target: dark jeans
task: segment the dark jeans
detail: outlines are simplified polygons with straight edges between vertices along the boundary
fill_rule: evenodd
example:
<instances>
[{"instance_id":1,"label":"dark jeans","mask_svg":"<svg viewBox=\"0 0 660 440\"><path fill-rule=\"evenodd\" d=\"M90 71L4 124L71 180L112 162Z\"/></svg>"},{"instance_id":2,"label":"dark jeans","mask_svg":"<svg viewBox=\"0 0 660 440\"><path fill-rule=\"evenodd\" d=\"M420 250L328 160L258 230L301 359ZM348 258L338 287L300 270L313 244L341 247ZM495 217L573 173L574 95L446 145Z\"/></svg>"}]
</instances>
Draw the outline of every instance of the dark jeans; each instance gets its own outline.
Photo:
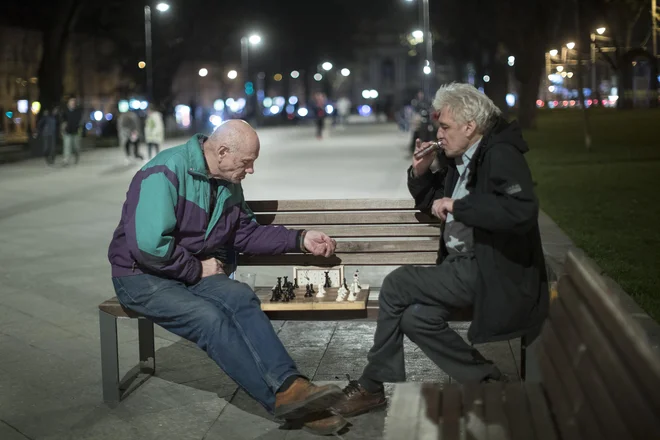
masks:
<instances>
[{"instance_id":1,"label":"dark jeans","mask_svg":"<svg viewBox=\"0 0 660 440\"><path fill-rule=\"evenodd\" d=\"M47 164L53 164L55 159L56 149L56 135L43 135L41 136L43 151Z\"/></svg>"},{"instance_id":2,"label":"dark jeans","mask_svg":"<svg viewBox=\"0 0 660 440\"><path fill-rule=\"evenodd\" d=\"M143 158L139 153L139 142L133 142L129 140L128 139L125 143L125 149L127 158L128 157L130 157L130 149L131 143L133 146L133 153L135 158L142 160Z\"/></svg>"},{"instance_id":3,"label":"dark jeans","mask_svg":"<svg viewBox=\"0 0 660 440\"><path fill-rule=\"evenodd\" d=\"M480 381L487 377L499 378L500 373L496 366L486 359L457 333L449 327L447 321L453 309L470 306L474 300L478 276L478 267L473 255L457 255L448 257L441 265L430 267L406 266L398 268L385 278L379 296L379 313L373 346L368 355L368 365L364 368L363 376L376 382L401 382L406 380L403 345L403 335L407 336L441 369L460 383Z\"/></svg>"},{"instance_id":4,"label":"dark jeans","mask_svg":"<svg viewBox=\"0 0 660 440\"><path fill-rule=\"evenodd\" d=\"M222 274L204 278L198 284L189 286L177 281L146 274L140 274L135 276L114 277L113 282L118 298L123 305L147 317L155 323L177 335L195 343L203 350L243 389L272 413L274 409L275 394L289 376L300 375L294 363L276 334L267 316L261 311L259 299L246 284L233 280Z\"/></svg>"},{"instance_id":5,"label":"dark jeans","mask_svg":"<svg viewBox=\"0 0 660 440\"><path fill-rule=\"evenodd\" d=\"M149 142L148 144L147 142L148 152L148 156L149 158L153 157L152 154L152 147L155 152L154 155L159 153L159 144L157 143Z\"/></svg>"}]
</instances>

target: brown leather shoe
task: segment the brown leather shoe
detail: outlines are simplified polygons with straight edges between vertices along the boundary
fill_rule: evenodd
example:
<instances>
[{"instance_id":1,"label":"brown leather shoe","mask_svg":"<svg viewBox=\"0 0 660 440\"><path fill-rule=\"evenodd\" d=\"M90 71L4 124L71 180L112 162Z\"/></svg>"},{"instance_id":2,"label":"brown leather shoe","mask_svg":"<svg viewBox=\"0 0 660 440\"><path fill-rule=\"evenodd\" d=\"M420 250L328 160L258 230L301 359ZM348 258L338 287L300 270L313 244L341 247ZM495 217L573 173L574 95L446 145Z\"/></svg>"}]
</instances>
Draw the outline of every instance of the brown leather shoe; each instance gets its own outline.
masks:
<instances>
[{"instance_id":1,"label":"brown leather shoe","mask_svg":"<svg viewBox=\"0 0 660 440\"><path fill-rule=\"evenodd\" d=\"M304 417L309 414L323 411L328 409L339 400L343 396L342 391L338 386L332 385L316 386L306 379L301 377L296 379L293 383L286 391L277 393L276 398L274 414L276 418L293 419L299 419Z\"/></svg>"},{"instance_id":2,"label":"brown leather shoe","mask_svg":"<svg viewBox=\"0 0 660 440\"><path fill-rule=\"evenodd\" d=\"M370 393L365 389L355 380L349 380L348 384L343 390L344 396L338 403L333 406L333 409L344 417L353 417L387 405L387 401L383 391L375 393Z\"/></svg>"},{"instance_id":3,"label":"brown leather shoe","mask_svg":"<svg viewBox=\"0 0 660 440\"><path fill-rule=\"evenodd\" d=\"M298 426L302 425L302 429L313 434L322 436L335 434L342 430L348 423L342 416L326 410L322 412L311 414L302 419L288 421L292 427Z\"/></svg>"}]
</instances>

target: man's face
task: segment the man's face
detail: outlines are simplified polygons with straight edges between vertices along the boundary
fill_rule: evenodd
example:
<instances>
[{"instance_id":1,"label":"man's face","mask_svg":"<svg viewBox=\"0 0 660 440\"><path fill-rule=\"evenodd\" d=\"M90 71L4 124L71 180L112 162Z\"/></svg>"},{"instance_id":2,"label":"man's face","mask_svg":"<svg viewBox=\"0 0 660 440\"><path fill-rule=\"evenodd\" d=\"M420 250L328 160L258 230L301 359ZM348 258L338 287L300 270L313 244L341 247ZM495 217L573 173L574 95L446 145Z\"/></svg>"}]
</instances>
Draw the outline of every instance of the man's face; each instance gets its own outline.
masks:
<instances>
[{"instance_id":1,"label":"man's face","mask_svg":"<svg viewBox=\"0 0 660 440\"><path fill-rule=\"evenodd\" d=\"M237 151L233 152L225 147L220 147L217 156L217 165L215 173L212 170L212 176L224 180L237 184L241 182L248 174L254 174L254 165L259 153L259 144L249 146L244 146Z\"/></svg>"},{"instance_id":2,"label":"man's face","mask_svg":"<svg viewBox=\"0 0 660 440\"><path fill-rule=\"evenodd\" d=\"M471 140L475 130L475 125L473 121L466 124L459 124L454 118L451 112L446 107L439 112L437 120L438 129L437 134L438 140L443 144L443 148L446 156L452 158L458 157L468 150L472 141Z\"/></svg>"},{"instance_id":3,"label":"man's face","mask_svg":"<svg viewBox=\"0 0 660 440\"><path fill-rule=\"evenodd\" d=\"M73 98L72 98L68 100L67 107L71 110L75 109L76 105L76 100Z\"/></svg>"}]
</instances>

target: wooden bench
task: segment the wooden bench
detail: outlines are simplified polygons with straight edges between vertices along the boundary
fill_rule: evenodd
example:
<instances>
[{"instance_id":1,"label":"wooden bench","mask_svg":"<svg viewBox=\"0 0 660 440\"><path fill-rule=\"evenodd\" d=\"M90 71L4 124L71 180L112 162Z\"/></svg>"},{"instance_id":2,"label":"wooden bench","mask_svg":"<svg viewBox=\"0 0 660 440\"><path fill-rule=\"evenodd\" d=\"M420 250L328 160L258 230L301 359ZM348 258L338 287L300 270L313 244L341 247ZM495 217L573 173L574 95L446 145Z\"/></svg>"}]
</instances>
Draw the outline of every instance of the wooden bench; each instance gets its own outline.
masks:
<instances>
[{"instance_id":1,"label":"wooden bench","mask_svg":"<svg viewBox=\"0 0 660 440\"><path fill-rule=\"evenodd\" d=\"M259 255L238 255L238 266L307 266L330 267L339 265L368 266L435 265L439 246L440 220L414 210L414 201L407 199L351 199L346 200L309 200L257 201L248 202L259 223L265 225L280 225L298 229L318 229L338 240L336 254L330 258L316 257L309 254ZM143 318L138 319L140 365L131 371L123 380L119 378L116 323L117 318L140 318L136 315L122 308L115 297L99 305L101 335L104 400L110 404L116 404L135 387L129 389L129 385L143 382L136 380L136 373L155 374L155 355L153 349L153 324ZM335 304L316 304L312 311L301 299L299 310L292 307L293 303L281 304L269 303L270 289L255 289L262 300L263 311L273 320L376 320L378 312L378 303L365 298L364 307L357 309L338 308ZM471 321L472 309L455 310L450 319L454 321ZM525 376L525 353L527 342L523 337L521 343L521 376Z\"/></svg>"},{"instance_id":2,"label":"wooden bench","mask_svg":"<svg viewBox=\"0 0 660 440\"><path fill-rule=\"evenodd\" d=\"M540 341L542 383L472 384L397 384L386 422L386 440L434 438L452 440L462 438L477 440L488 439L516 440L595 439L660 439L660 356L651 346L641 327L620 308L617 294L610 289L588 258L578 251L570 251L565 267L567 273L559 279L558 296L551 304L550 315L543 329Z\"/></svg>"}]
</instances>

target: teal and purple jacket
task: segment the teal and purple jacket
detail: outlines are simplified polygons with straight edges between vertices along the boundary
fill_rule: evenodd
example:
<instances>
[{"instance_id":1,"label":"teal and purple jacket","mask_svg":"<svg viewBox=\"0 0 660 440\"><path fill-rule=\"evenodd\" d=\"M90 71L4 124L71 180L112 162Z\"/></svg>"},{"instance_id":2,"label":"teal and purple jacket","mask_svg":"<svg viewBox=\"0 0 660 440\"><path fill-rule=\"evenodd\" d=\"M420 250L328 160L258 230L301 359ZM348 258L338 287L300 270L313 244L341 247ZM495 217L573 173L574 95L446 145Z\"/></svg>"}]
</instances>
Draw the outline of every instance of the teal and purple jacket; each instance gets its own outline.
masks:
<instances>
[{"instance_id":1,"label":"teal and purple jacket","mask_svg":"<svg viewBox=\"0 0 660 440\"><path fill-rule=\"evenodd\" d=\"M279 226L263 226L258 224L253 213L245 202L241 185L218 180L217 199L214 210L210 213L211 180L207 174L205 159L200 144L203 135L195 135L185 144L161 152L135 175L129 187L119 224L115 231L109 247L108 255L112 268L112 276L117 277L148 273L181 281L187 284L196 284L201 278L201 261L226 248L250 254L276 254L288 252L300 252L300 238L302 231L289 229Z\"/></svg>"}]
</instances>

